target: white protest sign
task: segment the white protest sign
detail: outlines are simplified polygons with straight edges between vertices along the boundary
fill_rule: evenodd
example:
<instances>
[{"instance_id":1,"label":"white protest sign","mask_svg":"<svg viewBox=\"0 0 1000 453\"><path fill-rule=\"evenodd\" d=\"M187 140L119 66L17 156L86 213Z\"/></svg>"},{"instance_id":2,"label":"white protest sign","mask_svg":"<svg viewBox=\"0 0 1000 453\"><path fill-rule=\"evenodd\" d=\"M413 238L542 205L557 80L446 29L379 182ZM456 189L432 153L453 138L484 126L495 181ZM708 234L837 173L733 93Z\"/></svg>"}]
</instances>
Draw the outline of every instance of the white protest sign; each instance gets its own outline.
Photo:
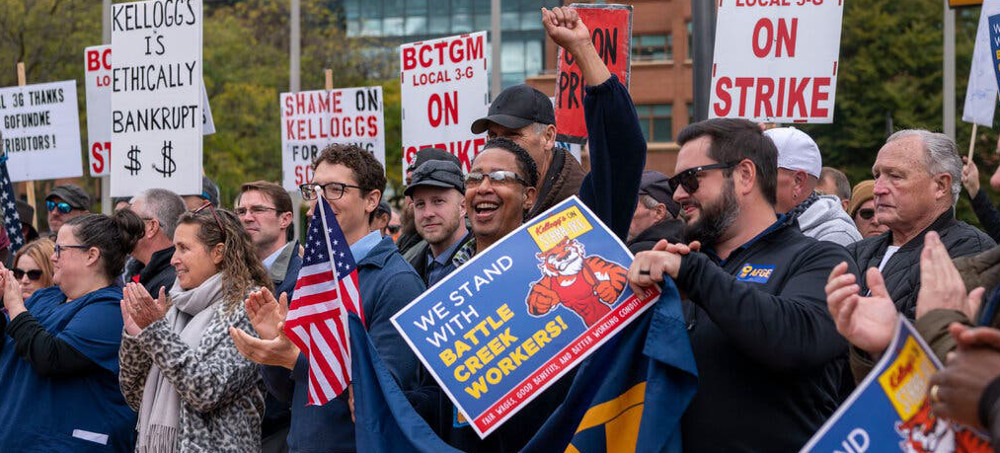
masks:
<instances>
[{"instance_id":1,"label":"white protest sign","mask_svg":"<svg viewBox=\"0 0 1000 453\"><path fill-rule=\"evenodd\" d=\"M294 192L301 185L312 181L311 163L323 148L331 144L352 144L371 152L385 169L385 130L382 86L310 91L291 93L282 93L280 98L282 133L283 188Z\"/></svg>"},{"instance_id":2,"label":"white protest sign","mask_svg":"<svg viewBox=\"0 0 1000 453\"><path fill-rule=\"evenodd\" d=\"M709 116L743 118L761 122L796 123L832 123L834 111L843 7L843 0L721 0L718 8Z\"/></svg>"},{"instance_id":3,"label":"white protest sign","mask_svg":"<svg viewBox=\"0 0 1000 453\"><path fill-rule=\"evenodd\" d=\"M76 177L83 175L76 84L74 80L57 82L4 88L0 89L0 134L2 138L2 147L9 157L8 166L11 182Z\"/></svg>"},{"instance_id":4,"label":"white protest sign","mask_svg":"<svg viewBox=\"0 0 1000 453\"><path fill-rule=\"evenodd\" d=\"M113 50L111 107L112 111L112 145L117 155L111 167L111 196L131 196L150 188L164 188L182 194L202 193L202 139L203 127L202 104L202 0L151 0L139 2L114 4L112 15L112 46Z\"/></svg>"},{"instance_id":5,"label":"white protest sign","mask_svg":"<svg viewBox=\"0 0 1000 453\"><path fill-rule=\"evenodd\" d=\"M420 149L431 147L441 148L457 156L461 162L464 171L468 171L472 159L486 141L485 136L472 133L470 127L475 120L487 115L489 102L488 95L487 54L486 31L469 34L406 44L400 46L401 66L401 80L403 171L415 160L416 152Z\"/></svg>"},{"instance_id":6,"label":"white protest sign","mask_svg":"<svg viewBox=\"0 0 1000 453\"><path fill-rule=\"evenodd\" d=\"M84 55L86 71L85 75L89 161L90 174L95 177L106 176L110 175L111 123L111 80L112 74L110 45L86 47ZM212 135L215 131L214 124L207 95L203 85L203 135Z\"/></svg>"},{"instance_id":7,"label":"white protest sign","mask_svg":"<svg viewBox=\"0 0 1000 453\"><path fill-rule=\"evenodd\" d=\"M977 124L992 128L998 91L997 81L992 65L990 38L990 33L988 27L988 18L993 15L1000 14L1000 0L985 0L981 9L965 100L962 117L963 121Z\"/></svg>"}]
</instances>

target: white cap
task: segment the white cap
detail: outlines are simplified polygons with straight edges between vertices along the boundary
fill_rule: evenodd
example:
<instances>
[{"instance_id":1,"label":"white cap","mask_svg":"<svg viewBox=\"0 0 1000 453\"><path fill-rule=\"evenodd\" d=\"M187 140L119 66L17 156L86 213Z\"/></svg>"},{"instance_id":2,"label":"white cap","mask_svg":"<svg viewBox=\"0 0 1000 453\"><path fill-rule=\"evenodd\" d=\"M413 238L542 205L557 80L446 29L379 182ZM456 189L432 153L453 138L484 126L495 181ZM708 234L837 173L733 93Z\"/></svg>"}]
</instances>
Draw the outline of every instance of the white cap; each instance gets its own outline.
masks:
<instances>
[{"instance_id":1,"label":"white cap","mask_svg":"<svg viewBox=\"0 0 1000 453\"><path fill-rule=\"evenodd\" d=\"M778 152L777 161L777 166L781 168L804 171L819 179L822 169L822 158L817 144L809 135L793 127L771 128L763 133L775 143Z\"/></svg>"}]
</instances>

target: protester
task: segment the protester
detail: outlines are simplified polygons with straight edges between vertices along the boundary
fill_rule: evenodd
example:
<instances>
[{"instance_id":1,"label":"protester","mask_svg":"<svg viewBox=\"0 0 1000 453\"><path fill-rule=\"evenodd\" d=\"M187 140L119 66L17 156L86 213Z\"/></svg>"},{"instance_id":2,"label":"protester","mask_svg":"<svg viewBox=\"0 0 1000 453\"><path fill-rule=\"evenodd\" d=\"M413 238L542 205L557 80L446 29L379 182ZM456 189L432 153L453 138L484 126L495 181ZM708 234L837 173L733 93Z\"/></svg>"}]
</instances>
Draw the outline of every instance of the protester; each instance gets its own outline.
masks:
<instances>
[{"instance_id":1,"label":"protester","mask_svg":"<svg viewBox=\"0 0 1000 453\"><path fill-rule=\"evenodd\" d=\"M463 245L472 240L472 235L466 228L465 185L461 168L449 161L429 161L417 168L409 185L404 192L412 200L417 231L427 244L421 250L409 263L429 287L449 274L457 268L453 260L456 254Z\"/></svg>"},{"instance_id":2,"label":"protester","mask_svg":"<svg viewBox=\"0 0 1000 453\"><path fill-rule=\"evenodd\" d=\"M888 226L883 224L879 223L875 213L874 188L875 184L875 180L865 180L854 186L847 211L854 221L859 231L864 239L880 235L890 230Z\"/></svg>"},{"instance_id":3,"label":"protester","mask_svg":"<svg viewBox=\"0 0 1000 453\"><path fill-rule=\"evenodd\" d=\"M424 286L420 278L403 259L390 238L383 238L379 231L369 231L370 215L376 208L386 184L383 168L371 153L353 145L330 145L322 151L313 163L313 183L301 186L303 198L312 202L308 215L314 215L317 187L331 205L357 264L360 301L370 337L379 355L404 391L416 387L419 362L390 321L390 317L423 292ZM239 329L231 329L231 333L242 355L264 366L262 371L268 390L282 401L291 401L292 415L288 442L289 452L354 451L354 428L347 402L348 392L322 406L308 406L309 368L308 360L280 330L287 311L287 298L280 297L281 303L268 291L261 291L249 299L246 305L257 307L252 310L252 323L262 339L256 339Z\"/></svg>"},{"instance_id":4,"label":"protester","mask_svg":"<svg viewBox=\"0 0 1000 453\"><path fill-rule=\"evenodd\" d=\"M24 241L25 244L33 241L39 237L39 234L34 225L34 221L35 209L24 200L18 199L16 202L16 209L20 219Z\"/></svg>"},{"instance_id":5,"label":"protester","mask_svg":"<svg viewBox=\"0 0 1000 453\"><path fill-rule=\"evenodd\" d=\"M685 213L687 241L699 240L705 253L684 250L663 240L651 251L638 254L629 270L629 282L640 294L669 275L691 302L685 302L691 344L698 367L700 389L682 419L684 451L798 451L834 411L844 397L839 386L846 367L846 345L825 305L821 286L836 263L851 260L844 247L807 237L797 229L791 216L775 214L777 175L777 149L754 122L734 119L715 119L689 125L678 136L680 148L673 179L674 197ZM739 422L717 424L718 420L732 420L733 408L739 408Z\"/></svg>"},{"instance_id":6,"label":"protester","mask_svg":"<svg viewBox=\"0 0 1000 453\"><path fill-rule=\"evenodd\" d=\"M132 271L126 275L125 282L138 282L151 294L159 294L161 289L170 290L174 285L176 274L171 262L174 251L173 238L179 217L185 212L185 204L181 197L173 192L163 189L148 189L131 199L131 208L145 223L145 233L136 245L131 255L134 260L135 265L128 264L126 268L133 266Z\"/></svg>"},{"instance_id":7,"label":"protester","mask_svg":"<svg viewBox=\"0 0 1000 453\"><path fill-rule=\"evenodd\" d=\"M31 242L19 249L14 257L11 269L15 279L19 281L22 292L20 297L24 300L28 300L35 291L53 286L53 266L50 258L54 252L55 243L49 239L43 238Z\"/></svg>"},{"instance_id":8,"label":"protester","mask_svg":"<svg viewBox=\"0 0 1000 453\"><path fill-rule=\"evenodd\" d=\"M84 189L76 185L70 184L66 184L54 187L45 198L46 206L48 213L47 219L50 232L54 235L64 223L73 218L88 214L91 204L91 199Z\"/></svg>"},{"instance_id":9,"label":"protester","mask_svg":"<svg viewBox=\"0 0 1000 453\"><path fill-rule=\"evenodd\" d=\"M195 210L204 205L205 201L210 202L213 206L217 208L221 207L220 202L220 194L218 186L210 179L206 176L202 176L202 192L198 194L183 195L182 198L184 199L187 209L191 211Z\"/></svg>"},{"instance_id":10,"label":"protester","mask_svg":"<svg viewBox=\"0 0 1000 453\"><path fill-rule=\"evenodd\" d=\"M776 211L796 220L804 235L846 246L862 239L852 220L840 206L840 199L833 195L822 195L815 190L821 174L822 162L820 151L813 139L803 132L793 127L771 128L763 133L774 142L778 152L777 165Z\"/></svg>"},{"instance_id":11,"label":"protester","mask_svg":"<svg viewBox=\"0 0 1000 453\"><path fill-rule=\"evenodd\" d=\"M261 380L256 365L242 357L227 332L231 325L252 332L250 322L242 302L251 291L272 286L265 270L255 256L255 250L249 236L233 213L216 209L207 201L201 209L181 215L174 233L175 252L171 261L178 274L168 302L165 289L154 298L140 284L128 283L121 304L121 314L125 327L119 357L121 364L120 384L128 405L139 413L137 452L179 451L259 451L261 418L264 408Z\"/></svg>"},{"instance_id":12,"label":"protester","mask_svg":"<svg viewBox=\"0 0 1000 453\"><path fill-rule=\"evenodd\" d=\"M953 206L960 192L961 161L954 142L943 134L920 130L905 130L892 134L879 152L872 170L876 181L873 190L877 221L889 228L889 233L863 240L849 247L856 263L868 271L859 278L844 274L844 266L838 266L830 275L826 286L827 302L837 322L838 329L855 347L851 348L851 367L856 380L862 379L874 365L876 359L887 346L871 340L871 332L883 330L893 332L896 316L888 316L884 303L859 303L856 308L843 308L847 301L866 300L887 300L892 302L896 310L912 320L918 317L917 299L921 289L919 255L924 246L925 233L934 231L951 257L976 254L996 246L994 241L977 229L955 219Z\"/></svg>"},{"instance_id":13,"label":"protester","mask_svg":"<svg viewBox=\"0 0 1000 453\"><path fill-rule=\"evenodd\" d=\"M948 330L960 346L947 360L946 367L932 377L929 394L932 404L932 411L938 416L949 419L985 432L989 434L994 451L1000 451L1000 330L988 327L971 328L955 324Z\"/></svg>"},{"instance_id":14,"label":"protester","mask_svg":"<svg viewBox=\"0 0 1000 453\"><path fill-rule=\"evenodd\" d=\"M390 211L391 215L388 223L386 227L383 232L383 236L390 236L395 241L399 237L401 228L401 221L400 216L396 209L390 207Z\"/></svg>"},{"instance_id":15,"label":"protester","mask_svg":"<svg viewBox=\"0 0 1000 453\"><path fill-rule=\"evenodd\" d=\"M648 170L643 172L640 183L639 200L629 229L627 245L633 254L642 251L651 250L659 240L666 239L670 242L682 242L684 222L677 218L681 207L673 198L673 192L669 185L669 178L660 172L652 170Z\"/></svg>"},{"instance_id":16,"label":"protester","mask_svg":"<svg viewBox=\"0 0 1000 453\"><path fill-rule=\"evenodd\" d=\"M852 192L848 176L838 169L830 167L822 167L820 174L819 182L816 188L817 191L828 195L835 195L840 199L842 208L847 211Z\"/></svg>"},{"instance_id":17,"label":"protester","mask_svg":"<svg viewBox=\"0 0 1000 453\"><path fill-rule=\"evenodd\" d=\"M132 207L131 206L131 197L112 197L113 212Z\"/></svg>"},{"instance_id":18,"label":"protester","mask_svg":"<svg viewBox=\"0 0 1000 453\"><path fill-rule=\"evenodd\" d=\"M408 262L418 255L417 249L426 244L417 232L412 203L411 199L407 196L404 203L404 208L401 214L400 223L400 235L396 239L397 248ZM412 174L419 166L430 160L450 161L461 168L461 161L454 155L440 148L425 148L417 151L414 162L406 170L406 183L409 184L412 180Z\"/></svg>"},{"instance_id":19,"label":"protester","mask_svg":"<svg viewBox=\"0 0 1000 453\"><path fill-rule=\"evenodd\" d=\"M392 214L392 210L388 203L383 198L379 203L375 210L372 214L369 229L372 231L379 231L382 236L388 236L386 230L389 224Z\"/></svg>"},{"instance_id":20,"label":"protester","mask_svg":"<svg viewBox=\"0 0 1000 453\"><path fill-rule=\"evenodd\" d=\"M127 256L143 232L142 220L130 211L123 211L110 216L90 214L69 219L59 231L52 256L54 287L38 289L26 301L21 298L23 291L12 272L0 266L0 284L8 317L0 316L0 324L7 324L0 356L0 443L4 451L37 451L78 453L82 451L132 452L136 415L126 404L118 385L118 354L123 324L119 306L123 290L112 284Z\"/></svg>"},{"instance_id":21,"label":"protester","mask_svg":"<svg viewBox=\"0 0 1000 453\"><path fill-rule=\"evenodd\" d=\"M281 185L265 181L257 181L242 185L235 211L250 236L256 251L256 256L267 270L275 289L275 294L286 293L291 296L302 261L298 253L298 241L287 241L287 231L292 228L293 215L291 198Z\"/></svg>"},{"instance_id":22,"label":"protester","mask_svg":"<svg viewBox=\"0 0 1000 453\"><path fill-rule=\"evenodd\" d=\"M986 232L994 241L1000 241L1000 211L993 205L985 191L981 189L978 168L974 161L969 161L967 157L962 157L965 164L962 171L962 184L966 189L971 201L971 205L976 216ZM996 190L1000 190L1000 166L990 180L990 185Z\"/></svg>"}]
</instances>

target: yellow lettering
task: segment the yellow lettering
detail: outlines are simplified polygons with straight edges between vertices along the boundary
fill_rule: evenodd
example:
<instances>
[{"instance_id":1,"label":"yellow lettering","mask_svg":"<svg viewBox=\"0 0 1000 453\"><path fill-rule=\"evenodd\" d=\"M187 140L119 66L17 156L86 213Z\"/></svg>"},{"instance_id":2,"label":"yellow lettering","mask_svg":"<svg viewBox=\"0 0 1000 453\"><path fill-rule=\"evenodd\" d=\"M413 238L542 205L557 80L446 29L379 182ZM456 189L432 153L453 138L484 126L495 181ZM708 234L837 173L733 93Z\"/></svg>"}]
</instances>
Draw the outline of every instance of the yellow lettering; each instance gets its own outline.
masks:
<instances>
[{"instance_id":1,"label":"yellow lettering","mask_svg":"<svg viewBox=\"0 0 1000 453\"><path fill-rule=\"evenodd\" d=\"M472 381L471 386L465 388L465 391L471 395L474 399L479 399L483 393L487 393L488 389L482 376L477 379L479 380Z\"/></svg>"},{"instance_id":2,"label":"yellow lettering","mask_svg":"<svg viewBox=\"0 0 1000 453\"><path fill-rule=\"evenodd\" d=\"M530 339L526 339L522 345L525 351L529 357L533 355L538 352L538 346Z\"/></svg>"},{"instance_id":3,"label":"yellow lettering","mask_svg":"<svg viewBox=\"0 0 1000 453\"><path fill-rule=\"evenodd\" d=\"M451 366L457 359L456 355L449 349L447 348L440 353L439 358L441 359L445 366Z\"/></svg>"},{"instance_id":4,"label":"yellow lettering","mask_svg":"<svg viewBox=\"0 0 1000 453\"><path fill-rule=\"evenodd\" d=\"M505 375L510 373L514 371L516 367L513 364L511 358L507 357L499 360L497 366L503 371Z\"/></svg>"},{"instance_id":5,"label":"yellow lettering","mask_svg":"<svg viewBox=\"0 0 1000 453\"><path fill-rule=\"evenodd\" d=\"M486 379L489 383L494 385L500 382L503 375L499 369L495 368L490 368L485 374Z\"/></svg>"},{"instance_id":6,"label":"yellow lettering","mask_svg":"<svg viewBox=\"0 0 1000 453\"><path fill-rule=\"evenodd\" d=\"M532 337L538 345L540 349L542 347L546 344L552 341L544 330L540 330L534 333Z\"/></svg>"},{"instance_id":7,"label":"yellow lettering","mask_svg":"<svg viewBox=\"0 0 1000 453\"><path fill-rule=\"evenodd\" d=\"M477 356L473 356L465 360L465 365L468 370L471 374L475 374L481 369L483 368L483 364L482 364Z\"/></svg>"},{"instance_id":8,"label":"yellow lettering","mask_svg":"<svg viewBox=\"0 0 1000 453\"><path fill-rule=\"evenodd\" d=\"M504 346L501 342L500 336L494 338L489 341L487 345L489 349L494 355L498 355L504 350Z\"/></svg>"},{"instance_id":9,"label":"yellow lettering","mask_svg":"<svg viewBox=\"0 0 1000 453\"><path fill-rule=\"evenodd\" d=\"M514 315L507 304L504 304L497 309L497 313L500 317L502 321L506 321L512 318Z\"/></svg>"},{"instance_id":10,"label":"yellow lettering","mask_svg":"<svg viewBox=\"0 0 1000 453\"><path fill-rule=\"evenodd\" d=\"M472 375L466 371L464 365L460 365L454 369L454 374L456 380L460 382L465 382Z\"/></svg>"}]
</instances>

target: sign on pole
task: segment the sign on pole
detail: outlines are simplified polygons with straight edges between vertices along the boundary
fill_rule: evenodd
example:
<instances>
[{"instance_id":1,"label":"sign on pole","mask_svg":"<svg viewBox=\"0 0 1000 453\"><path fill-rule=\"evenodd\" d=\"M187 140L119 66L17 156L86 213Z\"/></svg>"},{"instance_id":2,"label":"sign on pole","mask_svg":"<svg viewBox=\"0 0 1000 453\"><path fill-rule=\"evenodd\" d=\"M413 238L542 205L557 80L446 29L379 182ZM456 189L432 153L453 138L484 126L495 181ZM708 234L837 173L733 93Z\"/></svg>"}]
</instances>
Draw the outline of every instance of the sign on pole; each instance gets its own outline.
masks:
<instances>
[{"instance_id":1,"label":"sign on pole","mask_svg":"<svg viewBox=\"0 0 1000 453\"><path fill-rule=\"evenodd\" d=\"M4 88L0 88L0 108L2 139L2 147L9 157L8 166L10 177L12 182L75 177L82 176L82 164L76 82L72 80L57 82Z\"/></svg>"},{"instance_id":2,"label":"sign on pole","mask_svg":"<svg viewBox=\"0 0 1000 453\"><path fill-rule=\"evenodd\" d=\"M625 246L575 195L542 214L480 253L392 317L393 324L481 438L487 436L653 304L660 297L657 289L640 298L626 285L626 272L633 258Z\"/></svg>"},{"instance_id":3,"label":"sign on pole","mask_svg":"<svg viewBox=\"0 0 1000 453\"><path fill-rule=\"evenodd\" d=\"M801 0L781 2L764 2L744 0L719 1L709 113L710 117L744 118L760 122L791 123L832 123L834 111L843 8L843 0Z\"/></svg>"},{"instance_id":4,"label":"sign on pole","mask_svg":"<svg viewBox=\"0 0 1000 453\"><path fill-rule=\"evenodd\" d=\"M201 193L202 175L203 94L202 71L202 0L150 0L112 5L112 40L113 56L111 84L112 145L117 155L111 167L111 196L130 196L149 188L165 188L181 194Z\"/></svg>"},{"instance_id":5,"label":"sign on pole","mask_svg":"<svg viewBox=\"0 0 1000 453\"><path fill-rule=\"evenodd\" d=\"M459 157L464 171L468 171L472 159L486 141L486 137L471 133L471 122L487 115L489 103L486 46L486 32L475 33L405 44L400 47L401 65L401 79L403 171L412 163L418 150L430 147L441 148Z\"/></svg>"},{"instance_id":6,"label":"sign on pole","mask_svg":"<svg viewBox=\"0 0 1000 453\"><path fill-rule=\"evenodd\" d=\"M353 144L372 153L385 169L385 141L384 100L381 86L309 91L293 93L282 93L280 98L282 142L283 186L287 191L296 191L300 185L313 181L311 164L320 151L329 144Z\"/></svg>"},{"instance_id":7,"label":"sign on pole","mask_svg":"<svg viewBox=\"0 0 1000 453\"><path fill-rule=\"evenodd\" d=\"M989 18L1000 13L1000 0L986 0L983 4L980 14L963 110L962 117L963 121L992 128L998 94L998 82L993 68L996 54L992 51L991 35L994 33L989 22Z\"/></svg>"},{"instance_id":8,"label":"sign on pole","mask_svg":"<svg viewBox=\"0 0 1000 453\"><path fill-rule=\"evenodd\" d=\"M614 5L578 4L571 4L590 31L593 44L599 55L612 74L616 75L626 88L629 86L631 55L632 5ZM558 50L557 77L555 108L557 131L560 140L580 144L586 142L587 132L584 115L583 99L586 85L594 82L584 80L582 72L570 54L560 47Z\"/></svg>"},{"instance_id":9,"label":"sign on pole","mask_svg":"<svg viewBox=\"0 0 1000 453\"><path fill-rule=\"evenodd\" d=\"M933 352L903 315L899 315L896 331L892 342L875 367L834 414L802 449L801 453L818 452L883 452L892 451L915 452L993 452L990 443L971 429L940 417L933 413L929 392L930 379L942 366Z\"/></svg>"}]
</instances>

